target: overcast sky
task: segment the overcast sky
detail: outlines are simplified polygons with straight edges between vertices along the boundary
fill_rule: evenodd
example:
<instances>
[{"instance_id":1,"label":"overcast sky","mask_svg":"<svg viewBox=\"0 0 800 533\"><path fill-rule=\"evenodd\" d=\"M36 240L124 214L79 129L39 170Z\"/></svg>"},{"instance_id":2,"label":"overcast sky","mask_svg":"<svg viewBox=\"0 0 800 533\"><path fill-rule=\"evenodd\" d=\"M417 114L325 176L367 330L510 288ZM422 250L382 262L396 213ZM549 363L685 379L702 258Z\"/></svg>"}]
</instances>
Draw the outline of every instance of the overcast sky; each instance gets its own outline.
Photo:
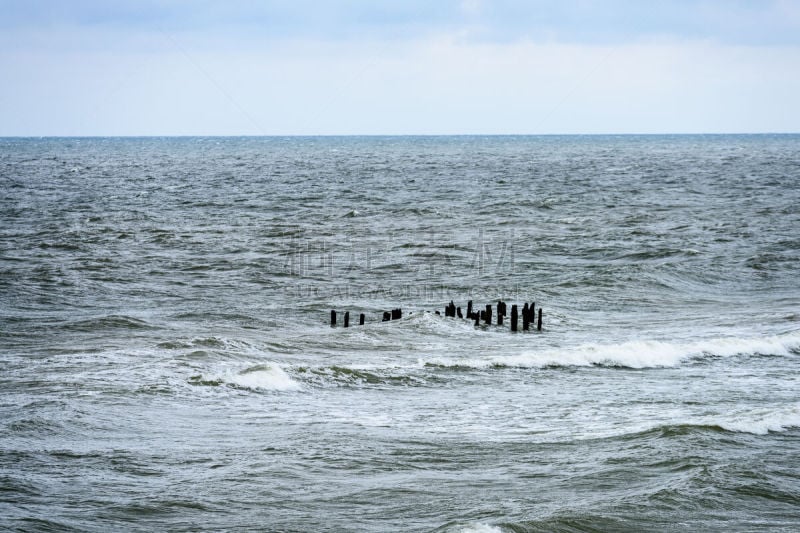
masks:
<instances>
[{"instance_id":1,"label":"overcast sky","mask_svg":"<svg viewBox=\"0 0 800 533\"><path fill-rule=\"evenodd\" d=\"M468 0L343 1L271 0L115 1L105 0L0 0L0 135L229 135L634 133L800 132L800 0L564 0L560 1Z\"/></svg>"}]
</instances>

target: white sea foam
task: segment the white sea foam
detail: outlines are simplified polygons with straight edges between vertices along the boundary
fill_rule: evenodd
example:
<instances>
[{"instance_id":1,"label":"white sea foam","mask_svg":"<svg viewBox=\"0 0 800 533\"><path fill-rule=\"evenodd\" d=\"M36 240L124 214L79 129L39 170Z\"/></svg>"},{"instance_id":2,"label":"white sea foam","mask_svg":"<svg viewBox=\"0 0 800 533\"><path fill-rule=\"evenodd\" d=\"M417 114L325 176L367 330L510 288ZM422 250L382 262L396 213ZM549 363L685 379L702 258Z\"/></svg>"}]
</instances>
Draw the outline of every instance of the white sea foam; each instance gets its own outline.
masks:
<instances>
[{"instance_id":1,"label":"white sea foam","mask_svg":"<svg viewBox=\"0 0 800 533\"><path fill-rule=\"evenodd\" d=\"M480 368L495 366L503 366L529 368L540 368L550 366L620 366L632 368L673 367L687 360L703 357L728 357L741 354L787 356L800 347L800 333L795 332L790 334L766 337L735 337L708 339L684 343L673 343L664 341L646 340L629 341L617 344L601 344L591 343L569 348L552 349L539 351L528 351L514 355L503 355L477 359L433 359L420 362L446 366L456 366Z\"/></svg>"},{"instance_id":2,"label":"white sea foam","mask_svg":"<svg viewBox=\"0 0 800 533\"><path fill-rule=\"evenodd\" d=\"M499 527L486 524L472 524L470 525L462 526L455 530L456 532L461 533L503 533Z\"/></svg>"},{"instance_id":3,"label":"white sea foam","mask_svg":"<svg viewBox=\"0 0 800 533\"><path fill-rule=\"evenodd\" d=\"M227 371L224 375L220 376L221 380L227 383L241 387L251 389L274 390L284 391L285 390L296 390L300 389L300 385L296 382L278 365L274 363L260 364L237 372L233 371Z\"/></svg>"},{"instance_id":4,"label":"white sea foam","mask_svg":"<svg viewBox=\"0 0 800 533\"><path fill-rule=\"evenodd\" d=\"M772 432L782 432L795 427L800 427L800 404L774 409L766 408L733 414L728 416L716 418L712 417L703 421L708 425L717 425L729 431L750 433L759 435L763 435Z\"/></svg>"}]
</instances>

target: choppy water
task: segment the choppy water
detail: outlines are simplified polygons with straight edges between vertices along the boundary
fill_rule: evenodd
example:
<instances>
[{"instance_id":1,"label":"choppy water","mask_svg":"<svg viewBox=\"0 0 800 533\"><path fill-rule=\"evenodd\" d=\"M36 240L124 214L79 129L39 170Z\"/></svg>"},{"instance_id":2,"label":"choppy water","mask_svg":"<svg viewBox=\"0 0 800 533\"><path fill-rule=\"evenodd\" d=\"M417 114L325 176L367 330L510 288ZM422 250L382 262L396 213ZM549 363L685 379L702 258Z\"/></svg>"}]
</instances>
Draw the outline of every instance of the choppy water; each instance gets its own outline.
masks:
<instances>
[{"instance_id":1,"label":"choppy water","mask_svg":"<svg viewBox=\"0 0 800 533\"><path fill-rule=\"evenodd\" d=\"M15 530L139 530L252 529L294 531L796 530L800 525L800 186L800 135L779 136L669 136L350 138L0 139L0 528ZM511 303L535 302L544 309L544 330L518 333L427 313L472 298L480 307L501 298ZM368 315L365 327L329 328L329 310L347 311ZM404 319L381 324L381 312L402 306Z\"/></svg>"}]
</instances>

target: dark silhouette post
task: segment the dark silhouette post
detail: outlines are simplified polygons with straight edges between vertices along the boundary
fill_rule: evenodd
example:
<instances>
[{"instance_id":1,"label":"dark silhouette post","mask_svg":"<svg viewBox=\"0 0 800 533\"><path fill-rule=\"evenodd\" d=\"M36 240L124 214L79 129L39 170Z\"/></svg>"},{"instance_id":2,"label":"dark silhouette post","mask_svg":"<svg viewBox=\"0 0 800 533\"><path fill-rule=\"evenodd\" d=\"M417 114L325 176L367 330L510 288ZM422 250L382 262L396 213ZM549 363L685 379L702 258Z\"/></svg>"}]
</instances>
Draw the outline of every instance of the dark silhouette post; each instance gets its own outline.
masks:
<instances>
[{"instance_id":1,"label":"dark silhouette post","mask_svg":"<svg viewBox=\"0 0 800 533\"><path fill-rule=\"evenodd\" d=\"M365 321L365 314L363 313L361 313L359 319L359 325L364 325Z\"/></svg>"},{"instance_id":2,"label":"dark silhouette post","mask_svg":"<svg viewBox=\"0 0 800 533\"><path fill-rule=\"evenodd\" d=\"M542 330L542 311L541 306L538 311L538 317L537 326L537 330L540 331Z\"/></svg>"},{"instance_id":3,"label":"dark silhouette post","mask_svg":"<svg viewBox=\"0 0 800 533\"><path fill-rule=\"evenodd\" d=\"M344 327L347 328L349 327L349 311L346 311L344 315Z\"/></svg>"},{"instance_id":4,"label":"dark silhouette post","mask_svg":"<svg viewBox=\"0 0 800 533\"><path fill-rule=\"evenodd\" d=\"M331 327L335 327L336 325L337 318L337 314L335 310L331 310Z\"/></svg>"},{"instance_id":5,"label":"dark silhouette post","mask_svg":"<svg viewBox=\"0 0 800 533\"><path fill-rule=\"evenodd\" d=\"M523 331L527 331L529 329L530 317L530 311L527 303L525 303L522 310L522 319L523 325L522 327Z\"/></svg>"},{"instance_id":6,"label":"dark silhouette post","mask_svg":"<svg viewBox=\"0 0 800 533\"><path fill-rule=\"evenodd\" d=\"M518 313L518 308L516 304L513 304L511 310L510 318L511 322L511 331L516 333L517 329Z\"/></svg>"}]
</instances>

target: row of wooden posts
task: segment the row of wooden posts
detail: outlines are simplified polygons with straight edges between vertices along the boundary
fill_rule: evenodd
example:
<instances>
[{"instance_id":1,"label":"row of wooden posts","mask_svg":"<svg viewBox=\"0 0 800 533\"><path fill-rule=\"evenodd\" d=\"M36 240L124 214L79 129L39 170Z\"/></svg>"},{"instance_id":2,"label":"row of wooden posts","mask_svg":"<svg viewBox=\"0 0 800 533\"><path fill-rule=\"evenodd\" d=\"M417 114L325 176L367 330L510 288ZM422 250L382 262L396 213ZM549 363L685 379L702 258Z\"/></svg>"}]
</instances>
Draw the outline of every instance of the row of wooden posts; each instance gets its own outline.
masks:
<instances>
[{"instance_id":1,"label":"row of wooden posts","mask_svg":"<svg viewBox=\"0 0 800 533\"><path fill-rule=\"evenodd\" d=\"M444 310L444 316L463 318L475 321L475 326L479 326L482 320L488 325L492 325L493 312L491 304L487 304L483 310L473 311L473 303L470 299L467 304L466 315L462 313L461 307L456 307L452 299ZM540 306L537 317L535 302L530 305L526 302L521 310L522 330L527 331L534 323L538 331L542 331L542 310ZM507 303L500 300L497 303L497 315L496 324L500 326L504 325L504 318L507 314ZM510 317L510 329L514 332L518 331L519 309L515 303L511 306ZM402 318L402 309L398 308L383 312L383 322ZM331 326L335 327L337 323L337 310L331 310ZM350 312L344 312L343 324L345 328L349 327ZM362 312L359 316L359 325L364 325L366 315ZM436 314L442 315L437 309Z\"/></svg>"}]
</instances>

